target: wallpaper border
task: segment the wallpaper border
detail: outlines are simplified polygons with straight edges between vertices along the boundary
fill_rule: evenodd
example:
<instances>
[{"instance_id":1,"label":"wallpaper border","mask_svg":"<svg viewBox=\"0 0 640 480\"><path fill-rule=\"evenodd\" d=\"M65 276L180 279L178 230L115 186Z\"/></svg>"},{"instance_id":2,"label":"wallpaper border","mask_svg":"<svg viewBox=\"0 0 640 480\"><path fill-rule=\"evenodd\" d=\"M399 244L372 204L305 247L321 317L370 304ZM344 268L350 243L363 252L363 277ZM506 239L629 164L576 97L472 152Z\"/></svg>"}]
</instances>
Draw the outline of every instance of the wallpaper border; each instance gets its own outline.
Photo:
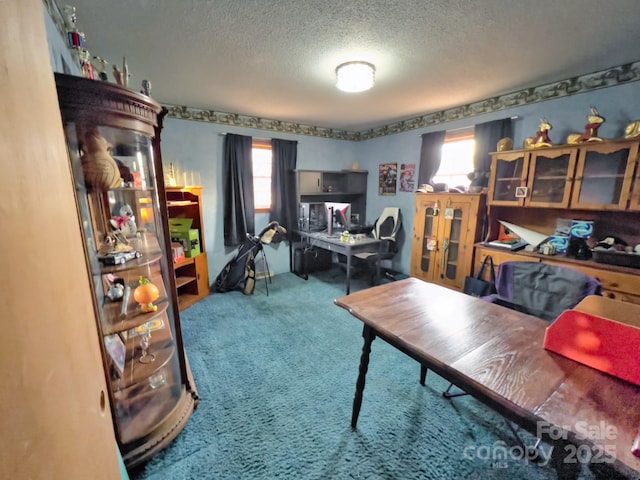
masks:
<instances>
[{"instance_id":1,"label":"wallpaper border","mask_svg":"<svg viewBox=\"0 0 640 480\"><path fill-rule=\"evenodd\" d=\"M210 123L325 138L354 141L361 141L408 131L521 106L578 94L640 80L640 60L604 70L505 94L461 106L426 114L363 131L353 131L322 127L298 123L179 105L163 104L168 110L168 118L206 122ZM42 0L45 6L62 35L66 37L64 18L55 0Z\"/></svg>"},{"instance_id":2,"label":"wallpaper border","mask_svg":"<svg viewBox=\"0 0 640 480\"><path fill-rule=\"evenodd\" d=\"M320 127L310 125L225 112L168 104L163 105L169 110L168 117L173 118L264 130L342 140L359 141L385 136L444 123L553 99L569 96L640 80L640 61L612 68L506 94L449 109L431 113L362 131L352 131Z\"/></svg>"}]
</instances>

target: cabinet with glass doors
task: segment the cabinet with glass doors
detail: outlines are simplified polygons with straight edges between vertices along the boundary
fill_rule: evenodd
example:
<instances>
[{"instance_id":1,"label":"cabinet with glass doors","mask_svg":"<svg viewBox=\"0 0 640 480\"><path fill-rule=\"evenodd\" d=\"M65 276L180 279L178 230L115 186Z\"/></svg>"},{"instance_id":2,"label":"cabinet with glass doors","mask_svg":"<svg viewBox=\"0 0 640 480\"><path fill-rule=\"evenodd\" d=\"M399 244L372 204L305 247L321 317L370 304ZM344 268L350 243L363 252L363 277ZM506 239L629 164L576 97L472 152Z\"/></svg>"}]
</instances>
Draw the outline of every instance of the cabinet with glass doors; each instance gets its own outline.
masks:
<instances>
[{"instance_id":1,"label":"cabinet with glass doors","mask_svg":"<svg viewBox=\"0 0 640 480\"><path fill-rule=\"evenodd\" d=\"M119 447L126 465L130 468L145 462L177 436L187 422L197 403L197 394L183 347L174 276L170 263L170 249L159 137L165 110L150 98L117 85L56 73L56 83L68 150L72 179L75 189L79 228L83 238L88 275L91 281L93 297L86 300L94 305L95 317L85 320L97 322L105 374L109 388L109 401Z\"/></svg>"},{"instance_id":2,"label":"cabinet with glass doors","mask_svg":"<svg viewBox=\"0 0 640 480\"><path fill-rule=\"evenodd\" d=\"M493 153L489 190L488 204L495 206L511 206L590 210L640 210L640 175L636 172L640 139L633 139L604 141Z\"/></svg>"},{"instance_id":3,"label":"cabinet with glass doors","mask_svg":"<svg viewBox=\"0 0 640 480\"><path fill-rule=\"evenodd\" d=\"M474 243L480 240L485 214L485 194L445 194L417 193L416 198L416 211L414 219L414 229L411 266L411 275L418 278L462 291L465 277L470 274L473 264L473 251Z\"/></svg>"}]
</instances>

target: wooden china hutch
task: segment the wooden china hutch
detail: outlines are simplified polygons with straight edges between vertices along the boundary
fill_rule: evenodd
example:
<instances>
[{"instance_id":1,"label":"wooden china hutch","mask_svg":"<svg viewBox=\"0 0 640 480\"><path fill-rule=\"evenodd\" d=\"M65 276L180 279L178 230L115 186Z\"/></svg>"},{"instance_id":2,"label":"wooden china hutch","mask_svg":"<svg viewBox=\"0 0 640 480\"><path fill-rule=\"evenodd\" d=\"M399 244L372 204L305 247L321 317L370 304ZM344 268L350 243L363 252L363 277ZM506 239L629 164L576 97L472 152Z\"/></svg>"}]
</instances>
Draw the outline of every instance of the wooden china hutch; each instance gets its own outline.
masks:
<instances>
[{"instance_id":1,"label":"wooden china hutch","mask_svg":"<svg viewBox=\"0 0 640 480\"><path fill-rule=\"evenodd\" d=\"M112 416L117 439L125 464L130 468L141 464L171 442L184 427L197 404L198 397L183 346L175 278L173 271L160 145L160 133L165 110L150 98L115 84L60 74L55 75L76 200L79 227L83 240L87 270L92 288L95 317L85 319L97 323ZM142 278L156 286L159 297L149 305L137 303L141 296L135 292Z\"/></svg>"},{"instance_id":2,"label":"wooden china hutch","mask_svg":"<svg viewBox=\"0 0 640 480\"><path fill-rule=\"evenodd\" d=\"M640 137L628 139L605 140L492 153L492 164L485 209L485 194L417 193L411 268L411 275L458 290L463 288L465 276L478 273L485 258L490 254L496 266L505 261L534 261L570 267L596 278L601 282L605 297L640 305L640 254L616 251L601 253L589 259L573 258L565 254L545 255L527 249L513 252L503 248L487 246L484 242L498 238L501 220L549 236L554 233L559 219L593 222L593 239L600 240L607 237L621 238L632 248L640 245L640 168L639 163Z\"/></svg>"},{"instance_id":3,"label":"wooden china hutch","mask_svg":"<svg viewBox=\"0 0 640 480\"><path fill-rule=\"evenodd\" d=\"M621 238L632 248L640 243L640 172L638 165L640 137L628 139L615 139L493 153L488 197L489 213L489 239L494 239L501 220L547 235L554 234L558 219L593 221L593 238L597 240L609 237ZM506 261L531 261L547 263L573 268L601 280L604 296L640 305L640 254L616 251L602 253L592 259L576 259L565 254L545 255L525 250L512 252L477 244L475 250L474 269L476 273L485 257L491 255L496 265Z\"/></svg>"}]
</instances>

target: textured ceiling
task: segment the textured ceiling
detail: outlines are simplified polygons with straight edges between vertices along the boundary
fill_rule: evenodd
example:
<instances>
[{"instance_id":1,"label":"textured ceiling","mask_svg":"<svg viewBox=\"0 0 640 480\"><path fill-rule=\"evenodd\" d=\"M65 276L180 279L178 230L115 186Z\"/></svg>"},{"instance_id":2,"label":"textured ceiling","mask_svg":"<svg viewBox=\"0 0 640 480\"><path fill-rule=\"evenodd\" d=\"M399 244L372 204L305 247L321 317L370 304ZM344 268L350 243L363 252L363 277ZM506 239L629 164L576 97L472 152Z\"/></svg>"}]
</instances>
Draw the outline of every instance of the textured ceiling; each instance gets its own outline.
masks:
<instances>
[{"instance_id":1,"label":"textured ceiling","mask_svg":"<svg viewBox=\"0 0 640 480\"><path fill-rule=\"evenodd\" d=\"M130 87L138 90L143 78L152 83L152 94L159 102L354 131L359 131L512 92L640 60L640 0L388 0L71 0L77 9L77 26L86 36L86 49L120 67L125 56L131 73ZM376 65L376 85L368 92L349 94L336 90L334 68L340 63L360 58Z\"/></svg>"}]
</instances>

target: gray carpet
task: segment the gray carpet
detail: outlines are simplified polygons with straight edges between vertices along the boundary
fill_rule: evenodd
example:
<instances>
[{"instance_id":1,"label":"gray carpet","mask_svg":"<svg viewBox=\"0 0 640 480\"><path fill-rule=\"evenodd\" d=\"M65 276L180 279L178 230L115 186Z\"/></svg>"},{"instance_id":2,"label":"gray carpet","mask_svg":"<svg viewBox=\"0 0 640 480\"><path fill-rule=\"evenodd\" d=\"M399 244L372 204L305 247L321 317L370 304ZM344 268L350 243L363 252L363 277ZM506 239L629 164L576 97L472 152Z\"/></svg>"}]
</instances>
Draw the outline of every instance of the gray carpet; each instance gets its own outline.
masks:
<instances>
[{"instance_id":1,"label":"gray carpet","mask_svg":"<svg viewBox=\"0 0 640 480\"><path fill-rule=\"evenodd\" d=\"M446 400L440 395L448 383L430 371L426 387L419 386L419 364L378 339L374 342L357 432L350 429L351 410L362 344L362 324L332 302L344 293L343 273L336 269L311 276L307 282L289 273L275 276L266 297L264 281L259 282L254 296L244 296L241 292L215 293L182 313L184 341L202 403L177 439L131 478L136 480L255 479L556 479L553 469L522 458L503 419L469 396ZM365 283L356 281L355 289L367 287ZM506 459L495 459L507 449ZM527 435L525 442L532 444L533 439ZM584 478L596 478L590 473Z\"/></svg>"}]
</instances>

